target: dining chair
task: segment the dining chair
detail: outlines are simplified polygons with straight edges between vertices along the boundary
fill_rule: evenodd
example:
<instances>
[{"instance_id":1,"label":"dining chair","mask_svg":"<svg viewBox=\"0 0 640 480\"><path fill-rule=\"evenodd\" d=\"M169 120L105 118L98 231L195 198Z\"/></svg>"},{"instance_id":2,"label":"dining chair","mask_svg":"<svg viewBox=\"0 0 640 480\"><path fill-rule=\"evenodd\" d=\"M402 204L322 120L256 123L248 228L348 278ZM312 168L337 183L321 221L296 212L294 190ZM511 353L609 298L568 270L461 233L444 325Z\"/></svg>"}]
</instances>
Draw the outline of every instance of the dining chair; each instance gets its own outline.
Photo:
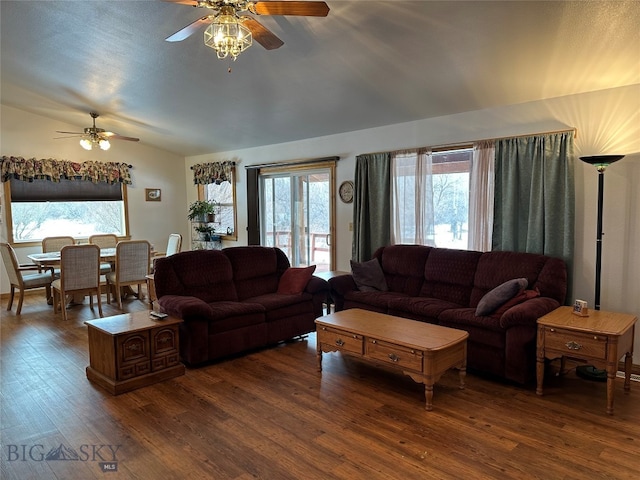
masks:
<instances>
[{"instance_id":1,"label":"dining chair","mask_svg":"<svg viewBox=\"0 0 640 480\"><path fill-rule=\"evenodd\" d=\"M117 299L118 308L122 310L122 287L128 286L137 285L137 295L138 299L142 299L142 294L141 285L146 284L147 279L150 269L150 243L145 240L131 240L127 241L119 241L116 247L115 270L106 274L107 290L107 302L111 303L111 294L112 288Z\"/></svg>"},{"instance_id":2,"label":"dining chair","mask_svg":"<svg viewBox=\"0 0 640 480\"><path fill-rule=\"evenodd\" d=\"M75 245L75 239L70 236L56 236L52 237L47 237L43 238L42 243L42 253L55 252L60 252L64 246L71 245ZM60 269L56 268L50 267L53 272L54 278L55 279L60 277Z\"/></svg>"},{"instance_id":3,"label":"dining chair","mask_svg":"<svg viewBox=\"0 0 640 480\"><path fill-rule=\"evenodd\" d=\"M152 273L154 270L155 259L172 255L181 252L182 236L176 233L169 234L169 236L165 252L157 252L153 253L152 257L152 261L150 267Z\"/></svg>"},{"instance_id":4,"label":"dining chair","mask_svg":"<svg viewBox=\"0 0 640 480\"><path fill-rule=\"evenodd\" d=\"M100 317L103 317L100 289L100 249L97 245L86 244L82 245L71 245L61 248L60 263L61 277L52 282L54 313L61 307L64 321L67 321L66 302L66 296L73 294L88 294L90 298L90 306L93 311L93 293L97 298L98 308Z\"/></svg>"},{"instance_id":5,"label":"dining chair","mask_svg":"<svg viewBox=\"0 0 640 480\"><path fill-rule=\"evenodd\" d=\"M89 236L88 240L90 244L96 245L101 249L111 248L115 248L118 242L118 237L114 234L97 234ZM114 266L114 262L104 262L100 264L100 270L101 274L105 275L113 270Z\"/></svg>"},{"instance_id":6,"label":"dining chair","mask_svg":"<svg viewBox=\"0 0 640 480\"><path fill-rule=\"evenodd\" d=\"M19 291L19 299L16 314L20 315L24 297L24 290L45 287L47 300L51 297L51 283L54 279L51 271L41 272L40 267L34 264L25 264L21 265L18 261L15 251L12 246L7 243L0 243L0 248L2 259L6 269L10 284L10 295L7 310L11 310L13 303L16 287Z\"/></svg>"}]
</instances>

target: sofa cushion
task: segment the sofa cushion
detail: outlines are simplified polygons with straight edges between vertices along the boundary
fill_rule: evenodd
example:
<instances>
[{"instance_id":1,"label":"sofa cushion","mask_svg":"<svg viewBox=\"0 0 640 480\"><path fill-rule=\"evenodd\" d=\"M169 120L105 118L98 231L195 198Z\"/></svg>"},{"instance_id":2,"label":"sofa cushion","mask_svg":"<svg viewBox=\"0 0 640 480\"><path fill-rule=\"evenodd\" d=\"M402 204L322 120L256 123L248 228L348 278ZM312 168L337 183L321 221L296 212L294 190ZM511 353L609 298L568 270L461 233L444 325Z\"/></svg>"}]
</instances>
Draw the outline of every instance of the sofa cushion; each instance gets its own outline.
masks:
<instances>
[{"instance_id":1,"label":"sofa cushion","mask_svg":"<svg viewBox=\"0 0 640 480\"><path fill-rule=\"evenodd\" d=\"M390 291L397 292L411 296L418 296L422 288L424 281L424 265L432 249L431 247L416 245L390 245L379 249L374 253L374 257L379 259L384 272L387 285Z\"/></svg>"},{"instance_id":2,"label":"sofa cushion","mask_svg":"<svg viewBox=\"0 0 640 480\"><path fill-rule=\"evenodd\" d=\"M526 288L528 284L528 280L525 278L515 278L507 281L503 283L486 293L478 303L475 313L476 316L489 315L509 300L516 296L518 293Z\"/></svg>"},{"instance_id":3,"label":"sofa cushion","mask_svg":"<svg viewBox=\"0 0 640 480\"><path fill-rule=\"evenodd\" d=\"M389 301L393 299L406 299L411 298L405 294L394 292L381 292L377 291L363 292L356 290L346 293L344 297L345 301L345 308L354 308L355 305L359 304L363 304L367 306L365 308L386 313L388 310Z\"/></svg>"},{"instance_id":4,"label":"sofa cushion","mask_svg":"<svg viewBox=\"0 0 640 480\"><path fill-rule=\"evenodd\" d=\"M527 300L541 296L539 290L523 289L518 294L496 309L491 315L498 318L502 316L507 310L514 306L524 302Z\"/></svg>"},{"instance_id":5,"label":"sofa cushion","mask_svg":"<svg viewBox=\"0 0 640 480\"><path fill-rule=\"evenodd\" d=\"M275 248L252 246L226 248L222 251L230 261L232 268L232 281L235 286L238 300L242 301L248 298L269 293L276 293L278 286L279 278L290 265L283 252ZM278 253L283 255L287 265L282 265Z\"/></svg>"},{"instance_id":6,"label":"sofa cushion","mask_svg":"<svg viewBox=\"0 0 640 480\"><path fill-rule=\"evenodd\" d=\"M424 268L424 285L420 293L420 297L432 297L466 307L470 306L470 300L477 264L482 254L480 252L449 249L433 248L427 259Z\"/></svg>"},{"instance_id":7,"label":"sofa cushion","mask_svg":"<svg viewBox=\"0 0 640 480\"><path fill-rule=\"evenodd\" d=\"M500 320L490 316L475 316L475 308L461 308L457 309L448 309L441 312L438 318L439 324L468 331L472 328L478 329L478 332L486 331L489 339L494 337L493 332L499 332L500 336L496 338L504 337L504 329L500 324ZM505 346L503 340L501 346Z\"/></svg>"},{"instance_id":8,"label":"sofa cushion","mask_svg":"<svg viewBox=\"0 0 640 480\"><path fill-rule=\"evenodd\" d=\"M210 303L211 315L208 322L209 326L209 335L214 335L219 333L260 324L266 322L265 309L262 305L254 303L221 301L219 302Z\"/></svg>"},{"instance_id":9,"label":"sofa cushion","mask_svg":"<svg viewBox=\"0 0 640 480\"><path fill-rule=\"evenodd\" d=\"M426 320L432 323L436 323L440 313L448 309L460 308L461 306L454 303L434 298L412 297L408 298L393 298L388 301L389 310L388 314L400 316L406 316L415 319Z\"/></svg>"},{"instance_id":10,"label":"sofa cushion","mask_svg":"<svg viewBox=\"0 0 640 480\"><path fill-rule=\"evenodd\" d=\"M313 265L308 267L291 267L286 270L280 278L277 291L278 294L291 295L301 295L304 291L312 276L317 266Z\"/></svg>"},{"instance_id":11,"label":"sofa cushion","mask_svg":"<svg viewBox=\"0 0 640 480\"><path fill-rule=\"evenodd\" d=\"M352 277L360 291L388 291L388 289L383 271L378 260L375 257L374 259L360 263L351 260Z\"/></svg>"}]
</instances>

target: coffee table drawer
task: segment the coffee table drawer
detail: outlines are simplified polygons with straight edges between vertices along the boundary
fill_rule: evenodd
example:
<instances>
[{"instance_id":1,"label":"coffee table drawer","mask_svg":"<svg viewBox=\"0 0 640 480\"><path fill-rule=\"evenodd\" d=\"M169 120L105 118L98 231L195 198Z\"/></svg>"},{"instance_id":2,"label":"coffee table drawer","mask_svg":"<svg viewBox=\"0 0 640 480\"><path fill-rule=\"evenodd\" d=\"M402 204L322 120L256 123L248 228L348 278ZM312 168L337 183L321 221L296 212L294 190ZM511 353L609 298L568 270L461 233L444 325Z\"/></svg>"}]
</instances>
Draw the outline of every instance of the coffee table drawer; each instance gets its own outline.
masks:
<instances>
[{"instance_id":1,"label":"coffee table drawer","mask_svg":"<svg viewBox=\"0 0 640 480\"><path fill-rule=\"evenodd\" d=\"M361 354L363 353L363 336L328 327L319 326L317 332L317 342L323 344L336 347L337 349L351 352Z\"/></svg>"},{"instance_id":2,"label":"coffee table drawer","mask_svg":"<svg viewBox=\"0 0 640 480\"><path fill-rule=\"evenodd\" d=\"M411 349L405 347L373 339L369 339L366 344L366 355L372 359L409 369L422 372L423 364L423 351Z\"/></svg>"},{"instance_id":3,"label":"coffee table drawer","mask_svg":"<svg viewBox=\"0 0 640 480\"><path fill-rule=\"evenodd\" d=\"M582 333L553 328L545 328L545 345L547 349L564 352L564 355L571 356L571 355L584 356L600 359L606 359L607 343L607 337L603 335L602 336Z\"/></svg>"}]
</instances>

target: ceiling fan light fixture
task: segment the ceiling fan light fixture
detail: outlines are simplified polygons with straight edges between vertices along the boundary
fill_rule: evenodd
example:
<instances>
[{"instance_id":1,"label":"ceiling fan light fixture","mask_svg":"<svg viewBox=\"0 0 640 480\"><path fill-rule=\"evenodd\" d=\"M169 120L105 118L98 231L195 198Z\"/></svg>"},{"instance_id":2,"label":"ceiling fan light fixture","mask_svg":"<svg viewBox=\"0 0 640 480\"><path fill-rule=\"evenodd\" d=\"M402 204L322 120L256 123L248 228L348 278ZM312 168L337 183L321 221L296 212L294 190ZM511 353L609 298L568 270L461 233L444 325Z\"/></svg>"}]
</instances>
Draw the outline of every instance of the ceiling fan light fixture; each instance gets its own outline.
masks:
<instances>
[{"instance_id":1,"label":"ceiling fan light fixture","mask_svg":"<svg viewBox=\"0 0 640 480\"><path fill-rule=\"evenodd\" d=\"M250 30L243 25L242 21L235 13L232 7L221 7L222 13L215 17L211 24L204 30L204 41L205 45L215 50L218 58L223 59L230 55L236 61L237 56L252 45L252 35Z\"/></svg>"},{"instance_id":2,"label":"ceiling fan light fixture","mask_svg":"<svg viewBox=\"0 0 640 480\"><path fill-rule=\"evenodd\" d=\"M98 143L100 148L105 151L108 150L109 150L110 146L111 146L109 141L107 139L101 138Z\"/></svg>"},{"instance_id":3,"label":"ceiling fan light fixture","mask_svg":"<svg viewBox=\"0 0 640 480\"><path fill-rule=\"evenodd\" d=\"M88 150L92 150L93 144L88 138L82 138L79 142L83 149Z\"/></svg>"}]
</instances>

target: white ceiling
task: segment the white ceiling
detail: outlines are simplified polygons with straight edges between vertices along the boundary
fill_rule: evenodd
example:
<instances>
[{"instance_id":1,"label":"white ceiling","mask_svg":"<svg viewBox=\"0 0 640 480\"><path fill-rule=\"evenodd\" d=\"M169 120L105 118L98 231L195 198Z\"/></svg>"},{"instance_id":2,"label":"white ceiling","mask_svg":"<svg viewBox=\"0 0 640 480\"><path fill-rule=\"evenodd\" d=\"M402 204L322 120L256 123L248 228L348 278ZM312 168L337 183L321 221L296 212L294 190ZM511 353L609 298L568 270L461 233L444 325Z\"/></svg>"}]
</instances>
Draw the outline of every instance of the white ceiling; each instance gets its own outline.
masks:
<instances>
[{"instance_id":1,"label":"white ceiling","mask_svg":"<svg viewBox=\"0 0 640 480\"><path fill-rule=\"evenodd\" d=\"M99 111L98 126L184 156L273 144L458 113L640 83L640 2L636 1L387 1L357 0L327 2L331 10L326 18L261 16L257 19L286 43L280 49L268 51L256 43L234 62L216 59L215 52L204 45L201 32L177 44L163 39L210 11L154 0L118 1L0 1L1 30L1 103L60 121L61 129L90 127L89 110ZM37 134L56 136L54 131Z\"/></svg>"}]
</instances>

